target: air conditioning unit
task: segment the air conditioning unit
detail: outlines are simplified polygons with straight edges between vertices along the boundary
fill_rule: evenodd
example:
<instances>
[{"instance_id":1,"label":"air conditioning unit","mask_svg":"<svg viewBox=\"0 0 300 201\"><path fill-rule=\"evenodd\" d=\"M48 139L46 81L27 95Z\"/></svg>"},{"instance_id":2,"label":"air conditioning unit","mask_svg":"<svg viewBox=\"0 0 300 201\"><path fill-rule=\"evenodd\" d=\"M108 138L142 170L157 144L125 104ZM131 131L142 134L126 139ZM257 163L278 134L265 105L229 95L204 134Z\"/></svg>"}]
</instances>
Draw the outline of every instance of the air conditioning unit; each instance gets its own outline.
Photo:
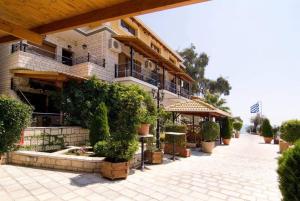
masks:
<instances>
[{"instance_id":1,"label":"air conditioning unit","mask_svg":"<svg viewBox=\"0 0 300 201\"><path fill-rule=\"evenodd\" d=\"M109 49L114 52L117 53L121 53L121 46L120 42L113 38L112 38L110 39L109 40Z\"/></svg>"}]
</instances>

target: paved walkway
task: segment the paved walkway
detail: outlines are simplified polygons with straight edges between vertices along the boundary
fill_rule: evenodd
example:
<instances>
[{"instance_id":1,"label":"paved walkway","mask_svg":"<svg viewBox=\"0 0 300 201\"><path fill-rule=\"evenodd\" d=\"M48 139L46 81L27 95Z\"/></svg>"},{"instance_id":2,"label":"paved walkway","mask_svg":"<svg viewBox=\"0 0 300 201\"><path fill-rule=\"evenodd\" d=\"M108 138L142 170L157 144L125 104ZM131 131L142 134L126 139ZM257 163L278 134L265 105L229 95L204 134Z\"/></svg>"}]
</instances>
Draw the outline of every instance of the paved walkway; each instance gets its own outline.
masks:
<instances>
[{"instance_id":1,"label":"paved walkway","mask_svg":"<svg viewBox=\"0 0 300 201\"><path fill-rule=\"evenodd\" d=\"M162 165L148 166L149 170L142 172L138 170L127 178L127 180L115 181L110 181L103 179L98 174L85 174L38 169L14 166L8 165L0 166L0 200L6 201L15 200L20 200L24 201L33 200L70 200L74 201L85 200L119 200L123 201L130 200L139 200L143 201L152 200L196 200L203 201L207 200L222 201L249 200L276 201L280 201L280 193L278 189L276 170L278 153L278 146L263 144L263 140L260 137L246 134L239 139L233 139L231 146L218 146L214 151L213 155L209 156L198 151L194 151L192 157L173 162L165 161L166 163Z\"/></svg>"}]
</instances>

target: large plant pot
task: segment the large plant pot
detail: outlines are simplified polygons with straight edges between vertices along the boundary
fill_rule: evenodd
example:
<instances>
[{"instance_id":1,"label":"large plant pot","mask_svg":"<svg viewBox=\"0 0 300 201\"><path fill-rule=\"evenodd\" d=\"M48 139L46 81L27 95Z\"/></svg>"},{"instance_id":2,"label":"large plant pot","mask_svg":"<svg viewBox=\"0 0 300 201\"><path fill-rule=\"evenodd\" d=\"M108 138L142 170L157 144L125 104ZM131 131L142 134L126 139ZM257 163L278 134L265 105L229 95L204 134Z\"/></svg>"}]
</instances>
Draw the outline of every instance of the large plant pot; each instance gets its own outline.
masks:
<instances>
[{"instance_id":1,"label":"large plant pot","mask_svg":"<svg viewBox=\"0 0 300 201\"><path fill-rule=\"evenodd\" d=\"M100 172L103 177L113 180L116 179L126 179L129 173L129 162L124 162L114 163L107 161L103 161L103 162L101 165Z\"/></svg>"},{"instance_id":2,"label":"large plant pot","mask_svg":"<svg viewBox=\"0 0 300 201\"><path fill-rule=\"evenodd\" d=\"M289 144L289 143L281 139L279 141L279 149L280 153L282 153L288 149L290 145Z\"/></svg>"},{"instance_id":3,"label":"large plant pot","mask_svg":"<svg viewBox=\"0 0 300 201\"><path fill-rule=\"evenodd\" d=\"M149 134L150 124L141 124L138 130L139 135L148 135Z\"/></svg>"},{"instance_id":4,"label":"large plant pot","mask_svg":"<svg viewBox=\"0 0 300 201\"><path fill-rule=\"evenodd\" d=\"M191 155L191 150L183 147L182 146L179 150L179 156L184 157L190 157Z\"/></svg>"},{"instance_id":5,"label":"large plant pot","mask_svg":"<svg viewBox=\"0 0 300 201\"><path fill-rule=\"evenodd\" d=\"M161 164L163 161L163 152L161 151L152 151L154 152L147 150L144 153L145 159L147 163L154 164Z\"/></svg>"},{"instance_id":6,"label":"large plant pot","mask_svg":"<svg viewBox=\"0 0 300 201\"><path fill-rule=\"evenodd\" d=\"M235 133L235 138L239 138L240 137L240 133L238 132Z\"/></svg>"},{"instance_id":7,"label":"large plant pot","mask_svg":"<svg viewBox=\"0 0 300 201\"><path fill-rule=\"evenodd\" d=\"M229 145L231 140L232 139L226 139L222 138L223 144L225 145Z\"/></svg>"},{"instance_id":8,"label":"large plant pot","mask_svg":"<svg viewBox=\"0 0 300 201\"><path fill-rule=\"evenodd\" d=\"M272 142L273 138L271 137L264 137L264 140L266 144L270 144Z\"/></svg>"},{"instance_id":9,"label":"large plant pot","mask_svg":"<svg viewBox=\"0 0 300 201\"><path fill-rule=\"evenodd\" d=\"M202 141L201 146L202 144L202 151L206 153L212 153L213 150L215 146L215 142L208 142Z\"/></svg>"}]
</instances>

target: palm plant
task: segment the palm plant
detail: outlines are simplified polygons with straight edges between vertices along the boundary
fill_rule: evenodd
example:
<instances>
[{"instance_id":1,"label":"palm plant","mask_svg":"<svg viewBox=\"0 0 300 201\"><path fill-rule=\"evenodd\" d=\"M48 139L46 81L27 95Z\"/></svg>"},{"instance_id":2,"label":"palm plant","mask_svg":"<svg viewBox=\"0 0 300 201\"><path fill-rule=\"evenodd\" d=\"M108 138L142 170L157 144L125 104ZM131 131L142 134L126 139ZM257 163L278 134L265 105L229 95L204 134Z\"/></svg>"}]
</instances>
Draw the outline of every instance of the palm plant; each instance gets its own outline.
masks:
<instances>
[{"instance_id":1,"label":"palm plant","mask_svg":"<svg viewBox=\"0 0 300 201\"><path fill-rule=\"evenodd\" d=\"M209 93L206 93L204 97L204 101L207 102L207 103L212 105L217 108L226 112L230 112L230 109L227 105L226 107L227 102L226 99L222 98L221 98L220 94L212 94L208 92Z\"/></svg>"}]
</instances>

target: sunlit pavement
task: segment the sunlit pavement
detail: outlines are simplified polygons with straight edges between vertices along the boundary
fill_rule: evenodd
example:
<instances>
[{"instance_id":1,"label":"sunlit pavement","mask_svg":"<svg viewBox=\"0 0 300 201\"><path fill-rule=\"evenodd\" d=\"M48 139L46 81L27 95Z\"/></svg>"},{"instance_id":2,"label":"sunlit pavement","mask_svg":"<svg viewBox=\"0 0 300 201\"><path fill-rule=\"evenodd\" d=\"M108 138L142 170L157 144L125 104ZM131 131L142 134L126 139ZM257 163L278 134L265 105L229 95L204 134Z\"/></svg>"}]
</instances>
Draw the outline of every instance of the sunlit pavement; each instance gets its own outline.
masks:
<instances>
[{"instance_id":1,"label":"sunlit pavement","mask_svg":"<svg viewBox=\"0 0 300 201\"><path fill-rule=\"evenodd\" d=\"M264 144L261 137L253 135L242 134L239 139L232 139L230 146L217 146L212 155L203 154L197 150L193 150L193 155L189 158L185 158L172 162L166 159L164 164L160 165L147 166L147 169L143 172L137 170L125 180L111 181L102 178L97 174L75 173L71 172L55 171L8 165L4 165L0 166L0 201L19 200L25 201L32 200L70 200L74 201L85 200L139 200L143 201L148 200L216 200L226 200L230 201L241 200L249 200L276 201L281 199L276 174L278 151L278 145L269 144Z\"/></svg>"}]
</instances>

